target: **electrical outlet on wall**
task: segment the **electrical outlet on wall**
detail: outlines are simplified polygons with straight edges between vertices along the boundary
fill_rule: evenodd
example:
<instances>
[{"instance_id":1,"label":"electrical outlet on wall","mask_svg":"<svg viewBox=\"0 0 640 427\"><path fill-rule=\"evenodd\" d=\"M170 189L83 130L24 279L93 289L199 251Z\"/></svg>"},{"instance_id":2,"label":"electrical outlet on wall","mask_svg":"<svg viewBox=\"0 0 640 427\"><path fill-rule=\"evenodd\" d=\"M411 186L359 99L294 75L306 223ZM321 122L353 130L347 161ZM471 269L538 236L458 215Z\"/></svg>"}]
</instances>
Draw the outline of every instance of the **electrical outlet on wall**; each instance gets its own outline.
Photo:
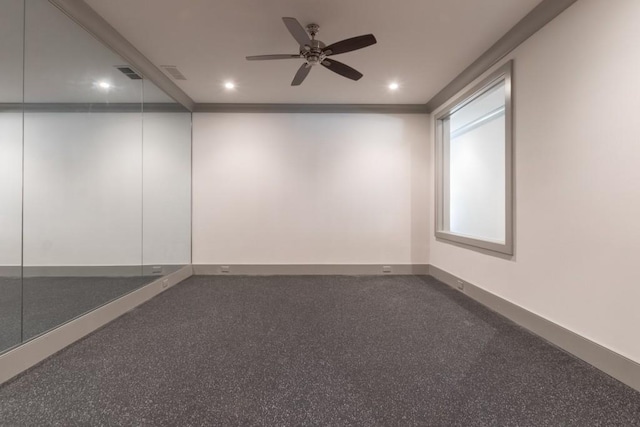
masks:
<instances>
[{"instance_id":1,"label":"electrical outlet on wall","mask_svg":"<svg viewBox=\"0 0 640 427\"><path fill-rule=\"evenodd\" d=\"M382 269L383 273L391 273L392 271L392 267L390 266L383 266Z\"/></svg>"},{"instance_id":2,"label":"electrical outlet on wall","mask_svg":"<svg viewBox=\"0 0 640 427\"><path fill-rule=\"evenodd\" d=\"M457 289L463 291L464 289L464 282L461 280L457 280Z\"/></svg>"},{"instance_id":3,"label":"electrical outlet on wall","mask_svg":"<svg viewBox=\"0 0 640 427\"><path fill-rule=\"evenodd\" d=\"M162 282L162 288L165 289L168 287L168 279L164 279Z\"/></svg>"},{"instance_id":4,"label":"electrical outlet on wall","mask_svg":"<svg viewBox=\"0 0 640 427\"><path fill-rule=\"evenodd\" d=\"M220 267L220 272L223 273L230 273L230 267L227 265L223 265L221 266Z\"/></svg>"}]
</instances>

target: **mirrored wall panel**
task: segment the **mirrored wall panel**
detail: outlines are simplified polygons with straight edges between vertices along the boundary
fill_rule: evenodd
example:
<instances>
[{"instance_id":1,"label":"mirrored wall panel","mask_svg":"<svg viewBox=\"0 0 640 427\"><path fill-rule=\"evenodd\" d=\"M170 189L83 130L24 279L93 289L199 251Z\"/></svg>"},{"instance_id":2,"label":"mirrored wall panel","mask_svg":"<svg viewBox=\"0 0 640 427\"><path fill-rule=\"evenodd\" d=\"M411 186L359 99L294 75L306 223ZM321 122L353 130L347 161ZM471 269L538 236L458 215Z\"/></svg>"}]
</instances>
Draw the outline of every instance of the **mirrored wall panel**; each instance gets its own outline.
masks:
<instances>
[{"instance_id":1,"label":"mirrored wall panel","mask_svg":"<svg viewBox=\"0 0 640 427\"><path fill-rule=\"evenodd\" d=\"M21 342L21 302L22 298L21 275L22 251L22 133L23 125L22 105L23 73L23 0L1 0L0 5L0 352Z\"/></svg>"},{"instance_id":2,"label":"mirrored wall panel","mask_svg":"<svg viewBox=\"0 0 640 427\"><path fill-rule=\"evenodd\" d=\"M4 0L0 5L1 41L0 126L0 352L37 336L137 289L191 262L191 113L177 103L49 2L41 0Z\"/></svg>"},{"instance_id":3,"label":"mirrored wall panel","mask_svg":"<svg viewBox=\"0 0 640 427\"><path fill-rule=\"evenodd\" d=\"M144 273L153 275L169 273L191 262L191 113L160 90L150 80L143 80L144 95L143 116L143 255Z\"/></svg>"},{"instance_id":4,"label":"mirrored wall panel","mask_svg":"<svg viewBox=\"0 0 640 427\"><path fill-rule=\"evenodd\" d=\"M27 0L25 25L24 200L24 268L23 272L24 338L33 337L142 285L145 281L142 271L142 79L133 80L118 70L118 66L127 67L120 59L47 1Z\"/></svg>"}]
</instances>

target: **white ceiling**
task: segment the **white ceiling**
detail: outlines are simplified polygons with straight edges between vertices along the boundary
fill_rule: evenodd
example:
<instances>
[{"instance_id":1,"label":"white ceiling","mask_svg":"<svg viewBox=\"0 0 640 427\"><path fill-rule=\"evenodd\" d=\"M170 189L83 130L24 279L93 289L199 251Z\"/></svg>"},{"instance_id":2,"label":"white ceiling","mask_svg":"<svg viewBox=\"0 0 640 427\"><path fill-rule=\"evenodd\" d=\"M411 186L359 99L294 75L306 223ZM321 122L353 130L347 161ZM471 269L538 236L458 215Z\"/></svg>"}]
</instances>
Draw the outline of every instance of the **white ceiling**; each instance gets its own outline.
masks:
<instances>
[{"instance_id":1,"label":"white ceiling","mask_svg":"<svg viewBox=\"0 0 640 427\"><path fill-rule=\"evenodd\" d=\"M89 4L156 65L176 65L188 80L175 82L196 102L237 103L425 103L539 3L540 0L232 0L85 0ZM320 25L319 39L327 44L362 34L373 33L379 42L374 46L337 56L339 60L359 70L365 75L359 82L352 82L321 67L314 69L301 87L291 87L290 83L302 59L246 62L244 56L279 53L297 53L297 45L281 21L282 16L294 16L304 25L314 22ZM232 92L225 91L221 84L227 80L234 80L238 87ZM394 79L402 85L399 91L392 93L385 86Z\"/></svg>"}]
</instances>

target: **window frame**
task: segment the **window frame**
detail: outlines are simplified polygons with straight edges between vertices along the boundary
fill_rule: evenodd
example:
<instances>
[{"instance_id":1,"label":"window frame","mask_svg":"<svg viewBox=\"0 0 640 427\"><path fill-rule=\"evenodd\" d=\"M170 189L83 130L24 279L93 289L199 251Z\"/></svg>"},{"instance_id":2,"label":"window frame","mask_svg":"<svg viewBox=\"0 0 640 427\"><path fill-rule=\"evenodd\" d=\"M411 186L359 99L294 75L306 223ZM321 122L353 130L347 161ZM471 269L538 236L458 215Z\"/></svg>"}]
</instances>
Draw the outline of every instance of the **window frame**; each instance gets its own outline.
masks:
<instances>
[{"instance_id":1,"label":"window frame","mask_svg":"<svg viewBox=\"0 0 640 427\"><path fill-rule=\"evenodd\" d=\"M435 237L442 240L513 256L514 251L513 236L513 146L512 81L513 59L502 66L459 96L450 101L435 117L435 167L436 201L435 224ZM445 226L449 219L448 211L449 207L448 192L444 190L448 186L449 176L449 122L448 118L453 114L473 101L504 80L505 92L505 234L505 243L467 236L451 232Z\"/></svg>"}]
</instances>

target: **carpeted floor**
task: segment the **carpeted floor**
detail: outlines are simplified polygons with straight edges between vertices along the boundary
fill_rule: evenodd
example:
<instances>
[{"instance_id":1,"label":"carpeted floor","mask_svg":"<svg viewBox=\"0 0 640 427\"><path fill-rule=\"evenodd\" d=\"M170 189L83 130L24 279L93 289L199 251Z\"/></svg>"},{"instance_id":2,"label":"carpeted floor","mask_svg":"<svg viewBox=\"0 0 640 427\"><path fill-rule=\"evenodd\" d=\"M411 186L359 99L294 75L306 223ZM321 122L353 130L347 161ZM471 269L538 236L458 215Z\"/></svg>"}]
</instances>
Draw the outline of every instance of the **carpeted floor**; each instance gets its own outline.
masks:
<instances>
[{"instance_id":1,"label":"carpeted floor","mask_svg":"<svg viewBox=\"0 0 640 427\"><path fill-rule=\"evenodd\" d=\"M0 352L20 343L21 339L21 278L0 277Z\"/></svg>"},{"instance_id":2,"label":"carpeted floor","mask_svg":"<svg viewBox=\"0 0 640 427\"><path fill-rule=\"evenodd\" d=\"M10 278L0 278L0 352L19 343L23 332L25 341L140 287L158 277L42 277L24 278L22 284L20 279ZM20 307L24 302L24 312L22 313ZM24 323L21 328L22 315L24 315Z\"/></svg>"},{"instance_id":3,"label":"carpeted floor","mask_svg":"<svg viewBox=\"0 0 640 427\"><path fill-rule=\"evenodd\" d=\"M431 278L404 276L364 277L331 276L301 277L225 277L194 277L174 287L0 388L0 424L9 426L76 425L172 426L177 425L354 425L373 426L414 425L443 426L640 426L640 394L531 334Z\"/></svg>"}]
</instances>

